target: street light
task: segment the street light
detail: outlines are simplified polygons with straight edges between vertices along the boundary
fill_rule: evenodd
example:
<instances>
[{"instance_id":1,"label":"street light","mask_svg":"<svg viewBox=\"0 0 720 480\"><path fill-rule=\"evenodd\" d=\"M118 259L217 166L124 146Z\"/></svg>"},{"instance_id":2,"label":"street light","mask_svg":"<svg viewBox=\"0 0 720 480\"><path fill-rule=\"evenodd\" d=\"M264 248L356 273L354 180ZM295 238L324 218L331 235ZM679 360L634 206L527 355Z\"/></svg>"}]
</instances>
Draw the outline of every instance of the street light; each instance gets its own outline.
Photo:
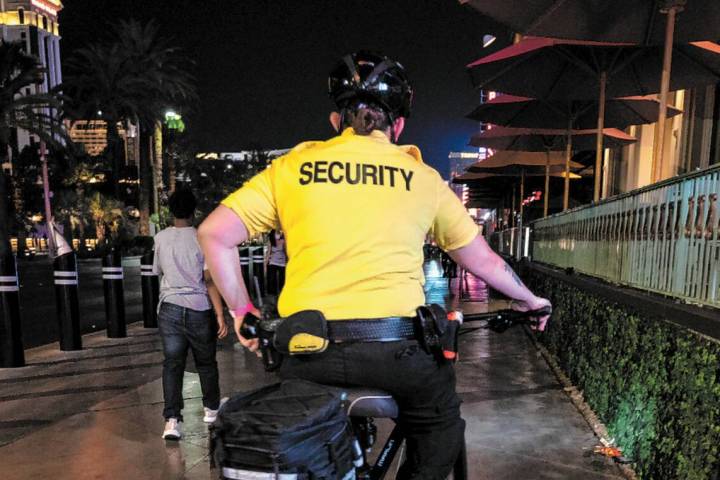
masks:
<instances>
[{"instance_id":1,"label":"street light","mask_svg":"<svg viewBox=\"0 0 720 480\"><path fill-rule=\"evenodd\" d=\"M496 37L492 35L488 34L487 34L483 36L483 48L487 48L488 47L496 41Z\"/></svg>"}]
</instances>

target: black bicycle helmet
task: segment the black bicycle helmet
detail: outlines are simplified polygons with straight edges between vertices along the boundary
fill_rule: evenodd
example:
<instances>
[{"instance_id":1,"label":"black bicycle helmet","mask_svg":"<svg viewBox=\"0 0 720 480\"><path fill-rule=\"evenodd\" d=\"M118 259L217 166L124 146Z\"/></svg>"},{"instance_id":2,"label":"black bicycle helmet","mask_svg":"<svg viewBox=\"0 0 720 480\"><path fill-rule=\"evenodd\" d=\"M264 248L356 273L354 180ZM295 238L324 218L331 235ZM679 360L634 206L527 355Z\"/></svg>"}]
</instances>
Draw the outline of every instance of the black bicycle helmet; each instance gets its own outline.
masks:
<instances>
[{"instance_id":1,"label":"black bicycle helmet","mask_svg":"<svg viewBox=\"0 0 720 480\"><path fill-rule=\"evenodd\" d=\"M355 101L364 101L377 104L384 109L392 121L400 117L410 117L413 90L406 75L403 65L384 56L363 51L345 55L331 73L328 80L328 90L330 96L341 111Z\"/></svg>"}]
</instances>

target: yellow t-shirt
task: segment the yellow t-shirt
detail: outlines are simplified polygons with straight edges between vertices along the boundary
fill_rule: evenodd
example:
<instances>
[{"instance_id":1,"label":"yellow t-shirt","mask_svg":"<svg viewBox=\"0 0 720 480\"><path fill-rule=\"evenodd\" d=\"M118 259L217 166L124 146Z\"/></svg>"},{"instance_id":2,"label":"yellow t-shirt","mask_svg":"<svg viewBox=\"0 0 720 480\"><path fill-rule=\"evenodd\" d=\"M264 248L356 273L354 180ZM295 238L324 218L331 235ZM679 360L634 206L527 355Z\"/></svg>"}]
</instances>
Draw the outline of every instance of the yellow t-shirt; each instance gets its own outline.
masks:
<instances>
[{"instance_id":1,"label":"yellow t-shirt","mask_svg":"<svg viewBox=\"0 0 720 480\"><path fill-rule=\"evenodd\" d=\"M321 310L328 319L377 318L391 316L414 316L416 307L424 303L423 246L427 233L431 231L441 249L452 250L465 246L473 240L478 230L459 200L435 170L423 163L419 149L414 146L395 146L381 131L374 131L368 136L357 135L349 127L342 134L327 141L302 143L221 202L241 217L251 236L277 227L285 231L288 260L285 285L277 305L282 317L307 309Z\"/></svg>"}]
</instances>

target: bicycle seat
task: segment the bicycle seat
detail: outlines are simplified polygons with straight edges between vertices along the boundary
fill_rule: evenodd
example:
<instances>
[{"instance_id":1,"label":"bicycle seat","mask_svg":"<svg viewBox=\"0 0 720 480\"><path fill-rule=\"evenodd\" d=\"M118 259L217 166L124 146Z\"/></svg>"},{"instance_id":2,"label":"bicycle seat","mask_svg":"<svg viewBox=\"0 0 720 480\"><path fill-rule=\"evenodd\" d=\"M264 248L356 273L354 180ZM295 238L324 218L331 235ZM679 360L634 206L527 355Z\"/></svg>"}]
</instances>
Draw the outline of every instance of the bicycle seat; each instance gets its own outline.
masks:
<instances>
[{"instance_id":1,"label":"bicycle seat","mask_svg":"<svg viewBox=\"0 0 720 480\"><path fill-rule=\"evenodd\" d=\"M347 409L348 416L363 417L388 418L397 418L399 409L397 403L389 393L381 390L366 388L344 388L348 395L348 399L349 405Z\"/></svg>"}]
</instances>

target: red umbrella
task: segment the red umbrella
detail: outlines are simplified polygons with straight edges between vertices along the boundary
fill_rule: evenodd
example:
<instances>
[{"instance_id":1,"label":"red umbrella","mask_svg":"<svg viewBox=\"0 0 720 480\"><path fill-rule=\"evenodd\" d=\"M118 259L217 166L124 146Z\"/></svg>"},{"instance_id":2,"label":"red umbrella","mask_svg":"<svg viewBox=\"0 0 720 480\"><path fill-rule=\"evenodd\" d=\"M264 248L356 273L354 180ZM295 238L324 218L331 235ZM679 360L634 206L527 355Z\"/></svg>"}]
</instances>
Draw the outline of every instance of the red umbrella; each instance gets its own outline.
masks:
<instances>
[{"instance_id":1,"label":"red umbrella","mask_svg":"<svg viewBox=\"0 0 720 480\"><path fill-rule=\"evenodd\" d=\"M482 104L466 116L474 120L508 127L565 129L570 124L575 129L591 129L596 127L599 107L597 100L551 100L535 99L510 95L500 95ZM655 99L647 96L634 96L607 100L605 111L605 126L623 130L629 126L657 122L659 102ZM669 117L683 113L678 109L669 106L668 111Z\"/></svg>"},{"instance_id":2,"label":"red umbrella","mask_svg":"<svg viewBox=\"0 0 720 480\"><path fill-rule=\"evenodd\" d=\"M616 97L655 93L660 90L661 62L664 50L660 47L646 47L623 44L604 44L596 42L559 40L542 38L528 38L518 43L472 63L468 67L475 86L517 95L553 100L593 99L599 97L597 131L603 131L606 95ZM711 42L699 42L694 44L674 46L671 51L677 67L669 81L671 88L676 89L715 83L720 79L720 46ZM603 142L598 134L596 145L596 172L601 171ZM599 200L600 187L599 182L600 176L596 174L595 189L595 201ZM659 120L664 118L661 110Z\"/></svg>"},{"instance_id":3,"label":"red umbrella","mask_svg":"<svg viewBox=\"0 0 720 480\"><path fill-rule=\"evenodd\" d=\"M718 36L717 26L720 22L720 3L715 0L534 0L530 2L523 0L459 0L463 3L469 3L479 11L523 34L559 38L614 42L627 42L646 45L663 44L659 115L657 140L654 145L653 166L653 176L656 181L662 169L663 144L668 94L671 88L671 67L674 61L673 42L688 42L701 40L715 40Z\"/></svg>"},{"instance_id":4,"label":"red umbrella","mask_svg":"<svg viewBox=\"0 0 720 480\"><path fill-rule=\"evenodd\" d=\"M469 144L473 146L501 150L533 151L537 152L565 150L568 143L568 130L552 129L511 128L507 127L492 126L492 128L472 136ZM586 130L570 130L572 148L579 150L590 150L594 148L597 131L593 129ZM603 131L603 140L607 148L619 148L635 142L635 138L617 129L608 128Z\"/></svg>"},{"instance_id":5,"label":"red umbrella","mask_svg":"<svg viewBox=\"0 0 720 480\"><path fill-rule=\"evenodd\" d=\"M648 47L619 43L611 44L588 41L566 40L532 37L468 64L468 69L475 87L546 100L597 100L602 74L606 75L605 95L612 98L653 94L660 92L661 61L663 54L663 47L655 46ZM697 42L690 44L674 45L673 60L677 67L670 79L670 89L674 90L716 83L720 78L720 45L710 42Z\"/></svg>"}]
</instances>

